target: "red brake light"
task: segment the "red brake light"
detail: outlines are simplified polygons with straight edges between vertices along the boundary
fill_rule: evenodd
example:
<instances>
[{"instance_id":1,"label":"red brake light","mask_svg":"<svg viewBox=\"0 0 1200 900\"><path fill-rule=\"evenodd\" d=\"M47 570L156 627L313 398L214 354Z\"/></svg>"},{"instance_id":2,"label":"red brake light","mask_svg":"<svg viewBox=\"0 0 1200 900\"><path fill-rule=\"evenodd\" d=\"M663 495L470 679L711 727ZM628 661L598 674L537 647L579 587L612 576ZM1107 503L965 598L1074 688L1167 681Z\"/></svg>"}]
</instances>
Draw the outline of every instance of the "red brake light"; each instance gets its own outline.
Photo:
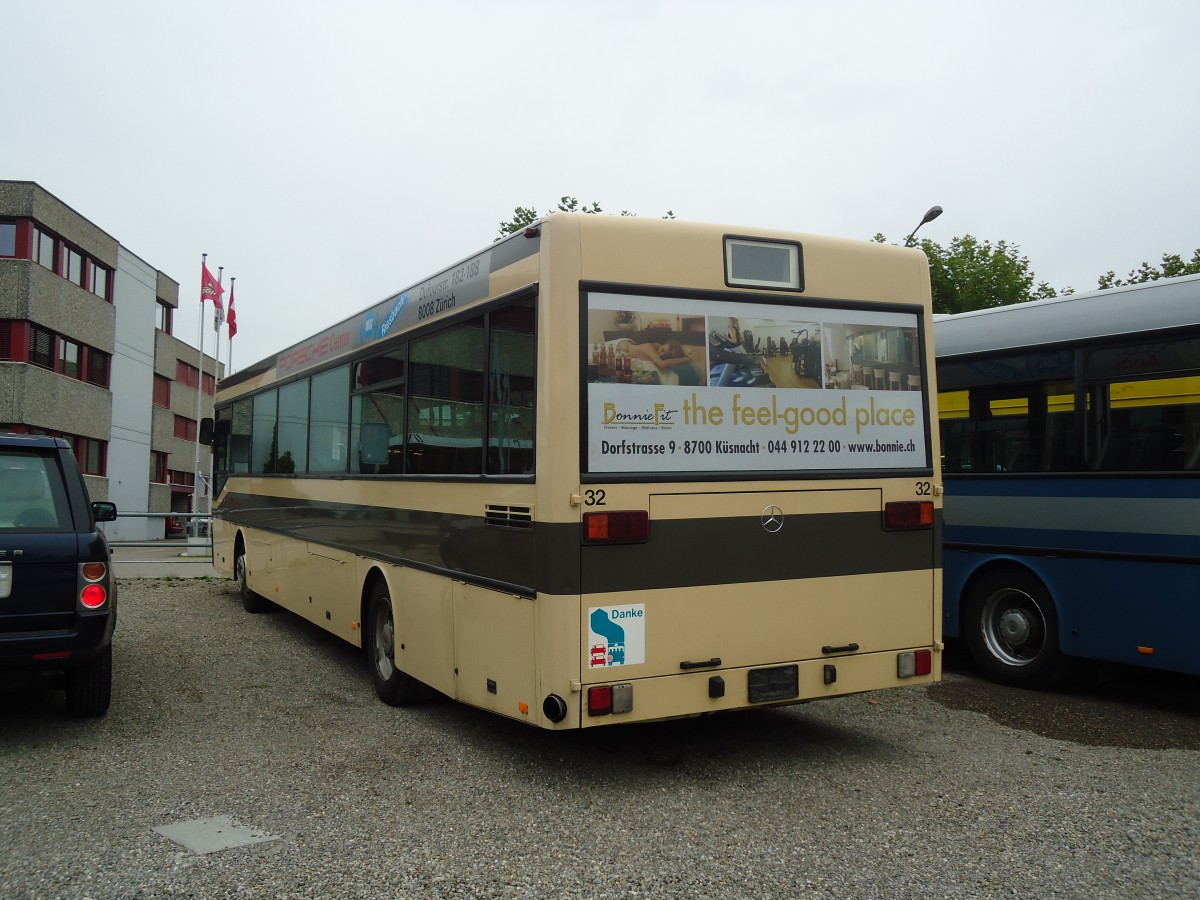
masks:
<instances>
[{"instance_id":1,"label":"red brake light","mask_svg":"<svg viewBox=\"0 0 1200 900\"><path fill-rule=\"evenodd\" d=\"M82 591L80 595L80 601L85 608L92 609L97 609L104 605L107 599L107 593L104 587L98 584L88 584Z\"/></svg>"},{"instance_id":2,"label":"red brake light","mask_svg":"<svg viewBox=\"0 0 1200 900\"><path fill-rule=\"evenodd\" d=\"M588 689L588 715L593 717L610 714L612 710L613 693L610 685L594 686Z\"/></svg>"},{"instance_id":3,"label":"red brake light","mask_svg":"<svg viewBox=\"0 0 1200 900\"><path fill-rule=\"evenodd\" d=\"M885 504L885 528L892 530L928 528L934 524L934 506L932 501L893 501Z\"/></svg>"},{"instance_id":4,"label":"red brake light","mask_svg":"<svg viewBox=\"0 0 1200 900\"><path fill-rule=\"evenodd\" d=\"M924 649L915 651L915 674L919 676L930 674L932 669L932 651L928 649Z\"/></svg>"},{"instance_id":5,"label":"red brake light","mask_svg":"<svg viewBox=\"0 0 1200 900\"><path fill-rule=\"evenodd\" d=\"M641 510L627 511L589 512L583 515L584 539L585 543L641 543L649 540L649 523L648 512Z\"/></svg>"}]
</instances>

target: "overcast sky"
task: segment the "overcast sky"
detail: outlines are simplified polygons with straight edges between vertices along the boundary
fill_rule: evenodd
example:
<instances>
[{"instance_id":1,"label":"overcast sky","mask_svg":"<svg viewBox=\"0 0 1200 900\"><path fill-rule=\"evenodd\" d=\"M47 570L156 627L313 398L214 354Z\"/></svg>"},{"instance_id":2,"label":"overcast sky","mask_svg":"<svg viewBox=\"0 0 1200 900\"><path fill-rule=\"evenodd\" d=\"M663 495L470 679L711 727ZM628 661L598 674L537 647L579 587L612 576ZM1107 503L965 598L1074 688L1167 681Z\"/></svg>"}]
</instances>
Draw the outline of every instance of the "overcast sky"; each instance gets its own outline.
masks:
<instances>
[{"instance_id":1,"label":"overcast sky","mask_svg":"<svg viewBox=\"0 0 1200 900\"><path fill-rule=\"evenodd\" d=\"M1200 3L1180 2L925 2L729 2L473 2L184 0L5 2L0 178L34 181L181 284L175 334L197 342L200 253L236 278L239 331L232 352L236 371L487 246L518 204L548 210L563 193L618 211L867 238L879 231L898 243L934 203L946 213L920 233L943 244L962 234L1018 244L1038 277L1057 288L1093 289L1100 274L1200 248L1200 51Z\"/></svg>"}]
</instances>

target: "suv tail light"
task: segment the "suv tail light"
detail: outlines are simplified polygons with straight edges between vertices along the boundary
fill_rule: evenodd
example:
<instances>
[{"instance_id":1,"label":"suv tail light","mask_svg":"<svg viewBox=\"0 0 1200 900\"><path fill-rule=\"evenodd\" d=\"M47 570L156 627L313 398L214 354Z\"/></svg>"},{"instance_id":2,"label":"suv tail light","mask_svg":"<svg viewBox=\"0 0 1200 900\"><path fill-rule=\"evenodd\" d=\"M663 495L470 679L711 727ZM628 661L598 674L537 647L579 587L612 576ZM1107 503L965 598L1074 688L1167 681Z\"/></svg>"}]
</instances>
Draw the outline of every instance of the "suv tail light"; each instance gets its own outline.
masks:
<instances>
[{"instance_id":1,"label":"suv tail light","mask_svg":"<svg viewBox=\"0 0 1200 900\"><path fill-rule=\"evenodd\" d=\"M108 589L107 584L108 566L103 562L89 562L80 564L79 569L82 587L79 592L79 603L85 610L97 610L103 607L108 599Z\"/></svg>"}]
</instances>

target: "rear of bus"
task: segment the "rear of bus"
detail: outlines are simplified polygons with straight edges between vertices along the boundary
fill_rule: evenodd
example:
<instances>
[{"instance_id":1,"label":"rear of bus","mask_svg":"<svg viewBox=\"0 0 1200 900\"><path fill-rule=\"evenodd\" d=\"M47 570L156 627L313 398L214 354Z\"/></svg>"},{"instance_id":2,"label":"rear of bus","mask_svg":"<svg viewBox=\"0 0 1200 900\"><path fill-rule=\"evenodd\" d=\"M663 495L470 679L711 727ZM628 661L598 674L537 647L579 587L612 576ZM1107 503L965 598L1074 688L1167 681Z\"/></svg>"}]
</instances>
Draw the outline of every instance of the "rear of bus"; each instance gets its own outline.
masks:
<instances>
[{"instance_id":1,"label":"rear of bus","mask_svg":"<svg viewBox=\"0 0 1200 900\"><path fill-rule=\"evenodd\" d=\"M579 273L579 281L551 276L541 285L543 333L578 338L539 341L544 373L579 371L578 397L543 377L541 390L562 395L558 404L539 400L541 438L563 452L539 456L539 516L579 528L578 575L560 579L577 591L578 606L540 595L539 637L578 633L578 660L547 660L540 676L546 725L587 727L795 702L935 681L940 677L940 480L937 465L928 266L920 252L861 242L604 217L554 217L542 226L543 273ZM578 448L578 485L564 497L573 461L567 448ZM547 292L577 295L578 302L547 302ZM565 415L561 404L574 404L579 415Z\"/></svg>"}]
</instances>

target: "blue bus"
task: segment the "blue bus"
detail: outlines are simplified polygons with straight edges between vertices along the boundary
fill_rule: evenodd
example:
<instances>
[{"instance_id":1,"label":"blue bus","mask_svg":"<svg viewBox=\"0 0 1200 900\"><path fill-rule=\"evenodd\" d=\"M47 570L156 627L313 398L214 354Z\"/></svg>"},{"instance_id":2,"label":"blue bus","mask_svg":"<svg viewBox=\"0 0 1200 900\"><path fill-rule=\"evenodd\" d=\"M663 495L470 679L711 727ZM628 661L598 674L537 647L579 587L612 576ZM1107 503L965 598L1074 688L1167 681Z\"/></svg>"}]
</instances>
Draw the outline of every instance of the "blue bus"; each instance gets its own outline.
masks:
<instances>
[{"instance_id":1,"label":"blue bus","mask_svg":"<svg viewBox=\"0 0 1200 900\"><path fill-rule=\"evenodd\" d=\"M1189 276L935 318L935 337L944 477L944 635L960 639L988 678L1017 687L1048 687L1061 680L1083 659L1200 674L1200 276Z\"/></svg>"}]
</instances>

